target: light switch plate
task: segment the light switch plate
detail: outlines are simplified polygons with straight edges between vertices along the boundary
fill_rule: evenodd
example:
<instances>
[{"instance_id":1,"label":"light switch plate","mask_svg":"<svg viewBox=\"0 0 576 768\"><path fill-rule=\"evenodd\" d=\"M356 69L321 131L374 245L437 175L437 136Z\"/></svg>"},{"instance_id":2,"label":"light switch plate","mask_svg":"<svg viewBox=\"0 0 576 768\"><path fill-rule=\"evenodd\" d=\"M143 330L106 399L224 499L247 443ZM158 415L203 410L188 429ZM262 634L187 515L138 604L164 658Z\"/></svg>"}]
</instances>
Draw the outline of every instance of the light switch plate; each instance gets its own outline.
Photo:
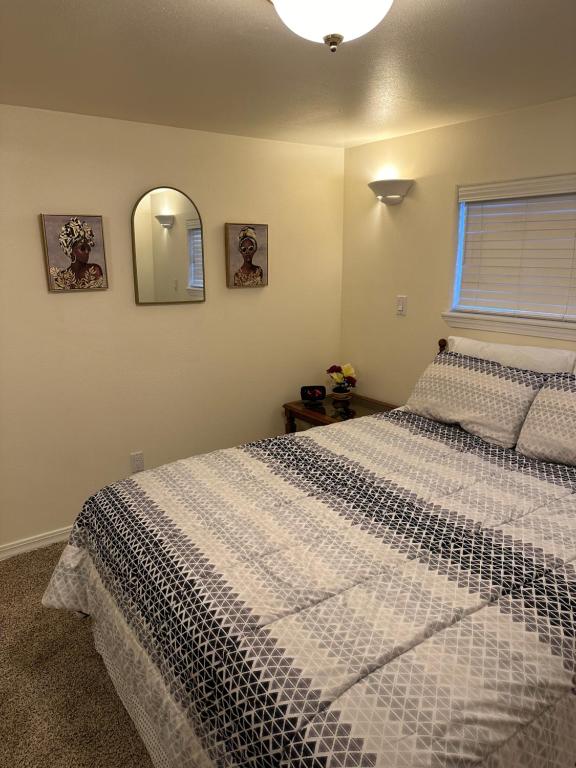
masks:
<instances>
[{"instance_id":1,"label":"light switch plate","mask_svg":"<svg viewBox=\"0 0 576 768\"><path fill-rule=\"evenodd\" d=\"M407 316L407 295L398 295L396 298L396 314L400 316Z\"/></svg>"}]
</instances>

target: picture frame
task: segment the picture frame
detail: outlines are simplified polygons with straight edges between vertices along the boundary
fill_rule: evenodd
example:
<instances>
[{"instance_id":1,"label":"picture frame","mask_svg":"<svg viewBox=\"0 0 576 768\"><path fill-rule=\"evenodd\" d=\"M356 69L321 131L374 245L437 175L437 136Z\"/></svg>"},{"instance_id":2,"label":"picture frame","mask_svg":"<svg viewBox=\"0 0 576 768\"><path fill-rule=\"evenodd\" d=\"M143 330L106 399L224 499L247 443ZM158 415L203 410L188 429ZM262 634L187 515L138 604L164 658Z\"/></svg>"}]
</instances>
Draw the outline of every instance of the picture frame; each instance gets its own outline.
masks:
<instances>
[{"instance_id":1,"label":"picture frame","mask_svg":"<svg viewBox=\"0 0 576 768\"><path fill-rule=\"evenodd\" d=\"M249 288L264 287L268 285L268 224L225 223L225 234L226 278L228 288Z\"/></svg>"},{"instance_id":2,"label":"picture frame","mask_svg":"<svg viewBox=\"0 0 576 768\"><path fill-rule=\"evenodd\" d=\"M62 214L40 214L40 218L43 240L48 288L49 292L62 293L83 291L106 290L108 286L108 275L106 265L102 216L98 215Z\"/></svg>"}]
</instances>

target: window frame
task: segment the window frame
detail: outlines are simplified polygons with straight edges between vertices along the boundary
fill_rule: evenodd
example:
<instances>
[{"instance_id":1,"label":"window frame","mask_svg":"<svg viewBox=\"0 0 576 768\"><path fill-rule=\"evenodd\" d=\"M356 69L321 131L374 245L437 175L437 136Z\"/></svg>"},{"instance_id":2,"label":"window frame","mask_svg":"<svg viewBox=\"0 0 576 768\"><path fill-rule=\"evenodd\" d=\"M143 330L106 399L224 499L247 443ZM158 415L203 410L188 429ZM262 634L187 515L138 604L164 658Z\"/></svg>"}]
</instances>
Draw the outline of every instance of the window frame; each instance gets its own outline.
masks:
<instances>
[{"instance_id":1,"label":"window frame","mask_svg":"<svg viewBox=\"0 0 576 768\"><path fill-rule=\"evenodd\" d=\"M453 276L450 311L442 313L442 317L450 327L495 331L521 335L576 340L576 321L567 319L553 319L544 317L524 315L520 316L511 314L458 309L457 305L460 295L460 289L462 277L468 204L474 202L548 196L576 193L576 173L561 175L482 184L457 186L458 213L457 218L456 258L453 269Z\"/></svg>"}]
</instances>

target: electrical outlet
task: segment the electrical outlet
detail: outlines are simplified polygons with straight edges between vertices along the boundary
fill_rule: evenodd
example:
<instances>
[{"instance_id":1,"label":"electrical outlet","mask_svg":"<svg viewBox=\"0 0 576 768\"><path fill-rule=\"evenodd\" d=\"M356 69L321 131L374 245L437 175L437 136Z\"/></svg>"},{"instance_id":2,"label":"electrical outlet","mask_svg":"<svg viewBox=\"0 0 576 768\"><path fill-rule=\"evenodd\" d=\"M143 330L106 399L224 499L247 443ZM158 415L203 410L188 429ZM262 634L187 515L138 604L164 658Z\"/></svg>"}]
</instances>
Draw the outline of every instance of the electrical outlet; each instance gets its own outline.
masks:
<instances>
[{"instance_id":1,"label":"electrical outlet","mask_svg":"<svg viewBox=\"0 0 576 768\"><path fill-rule=\"evenodd\" d=\"M140 472L144 470L144 455L142 451L138 451L130 454L130 463L131 469L133 474Z\"/></svg>"},{"instance_id":2,"label":"electrical outlet","mask_svg":"<svg viewBox=\"0 0 576 768\"><path fill-rule=\"evenodd\" d=\"M407 316L407 295L398 295L396 298L396 314L400 316Z\"/></svg>"}]
</instances>

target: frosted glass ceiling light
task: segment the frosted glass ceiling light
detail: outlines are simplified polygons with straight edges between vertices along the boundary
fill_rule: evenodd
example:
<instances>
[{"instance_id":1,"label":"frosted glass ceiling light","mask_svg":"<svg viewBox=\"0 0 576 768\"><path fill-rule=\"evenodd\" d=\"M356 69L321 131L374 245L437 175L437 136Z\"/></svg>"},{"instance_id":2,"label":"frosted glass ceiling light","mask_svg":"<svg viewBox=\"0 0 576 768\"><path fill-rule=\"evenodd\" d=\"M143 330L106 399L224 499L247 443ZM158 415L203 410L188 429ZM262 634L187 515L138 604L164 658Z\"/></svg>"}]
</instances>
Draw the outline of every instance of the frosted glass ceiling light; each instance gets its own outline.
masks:
<instances>
[{"instance_id":1,"label":"frosted glass ceiling light","mask_svg":"<svg viewBox=\"0 0 576 768\"><path fill-rule=\"evenodd\" d=\"M349 41L364 35L378 25L390 10L393 0L271 0L280 18L293 32L310 41L328 44L332 52L336 51L338 45L344 41Z\"/></svg>"}]
</instances>

